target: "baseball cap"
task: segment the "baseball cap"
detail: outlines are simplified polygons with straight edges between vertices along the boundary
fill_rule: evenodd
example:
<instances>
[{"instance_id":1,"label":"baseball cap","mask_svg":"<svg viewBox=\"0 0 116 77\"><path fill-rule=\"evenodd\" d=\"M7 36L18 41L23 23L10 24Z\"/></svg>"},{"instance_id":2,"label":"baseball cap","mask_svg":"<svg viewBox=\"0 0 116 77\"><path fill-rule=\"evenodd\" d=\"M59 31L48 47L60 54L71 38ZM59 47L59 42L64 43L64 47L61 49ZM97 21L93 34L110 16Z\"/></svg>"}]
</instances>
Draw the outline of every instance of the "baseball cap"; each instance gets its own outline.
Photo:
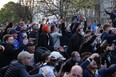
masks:
<instances>
[{"instance_id":1,"label":"baseball cap","mask_svg":"<svg viewBox=\"0 0 116 77\"><path fill-rule=\"evenodd\" d=\"M65 60L67 59L63 57L63 55L56 51L53 51L50 55L50 57L54 57L55 60L56 58L56 60L60 58L61 60Z\"/></svg>"},{"instance_id":2,"label":"baseball cap","mask_svg":"<svg viewBox=\"0 0 116 77\"><path fill-rule=\"evenodd\" d=\"M33 55L26 51L23 51L19 53L17 58L19 59L17 60L21 60L25 58L32 58L33 56Z\"/></svg>"},{"instance_id":3,"label":"baseball cap","mask_svg":"<svg viewBox=\"0 0 116 77\"><path fill-rule=\"evenodd\" d=\"M13 29L10 31L10 34L19 33L17 30Z\"/></svg>"}]
</instances>

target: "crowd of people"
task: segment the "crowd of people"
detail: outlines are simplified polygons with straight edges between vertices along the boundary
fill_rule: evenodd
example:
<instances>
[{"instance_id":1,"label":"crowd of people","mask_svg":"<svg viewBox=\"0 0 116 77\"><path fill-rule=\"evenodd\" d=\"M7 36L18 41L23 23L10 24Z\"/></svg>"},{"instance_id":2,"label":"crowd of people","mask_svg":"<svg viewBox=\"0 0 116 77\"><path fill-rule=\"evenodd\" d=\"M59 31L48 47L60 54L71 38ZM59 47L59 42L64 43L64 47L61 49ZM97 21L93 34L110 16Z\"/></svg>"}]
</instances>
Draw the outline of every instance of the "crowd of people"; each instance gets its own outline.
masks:
<instances>
[{"instance_id":1,"label":"crowd of people","mask_svg":"<svg viewBox=\"0 0 116 77\"><path fill-rule=\"evenodd\" d=\"M13 27L13 23L9 23L6 28L3 28L3 26L0 26L0 77L116 77L116 32L115 23L116 23L114 19L116 18L115 13L116 12L109 13L106 11L107 14L114 16L115 17L110 19L108 23L104 24L101 24L100 21L96 20L93 24L88 21L85 17L81 16L73 16L72 21L72 23L68 25L65 24L65 19L61 19L56 22L53 22L49 23L48 20L44 23L39 24L41 25L31 23L26 25L24 22L20 22L17 26ZM42 22L45 21L43 18Z\"/></svg>"}]
</instances>

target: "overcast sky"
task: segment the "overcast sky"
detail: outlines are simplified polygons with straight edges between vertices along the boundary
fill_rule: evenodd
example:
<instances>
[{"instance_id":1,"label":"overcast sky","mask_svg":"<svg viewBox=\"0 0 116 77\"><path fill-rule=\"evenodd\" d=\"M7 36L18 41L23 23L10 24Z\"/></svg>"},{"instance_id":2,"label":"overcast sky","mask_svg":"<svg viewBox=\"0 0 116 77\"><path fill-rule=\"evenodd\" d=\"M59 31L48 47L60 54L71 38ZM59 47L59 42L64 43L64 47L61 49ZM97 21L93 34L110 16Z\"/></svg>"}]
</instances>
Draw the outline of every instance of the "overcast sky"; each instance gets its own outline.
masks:
<instances>
[{"instance_id":1,"label":"overcast sky","mask_svg":"<svg viewBox=\"0 0 116 77\"><path fill-rule=\"evenodd\" d=\"M8 3L10 1L17 2L19 0L0 0L0 8L2 8L4 4Z\"/></svg>"}]
</instances>

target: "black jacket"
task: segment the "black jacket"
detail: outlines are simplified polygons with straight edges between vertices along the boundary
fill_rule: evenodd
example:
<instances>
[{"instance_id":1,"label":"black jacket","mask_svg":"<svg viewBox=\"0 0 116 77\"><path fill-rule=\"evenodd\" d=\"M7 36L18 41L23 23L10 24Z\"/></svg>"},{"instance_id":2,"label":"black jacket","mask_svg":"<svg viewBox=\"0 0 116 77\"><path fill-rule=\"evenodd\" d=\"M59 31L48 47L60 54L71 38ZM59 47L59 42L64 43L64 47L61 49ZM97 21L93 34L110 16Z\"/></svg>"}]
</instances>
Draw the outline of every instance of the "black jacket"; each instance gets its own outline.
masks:
<instances>
[{"instance_id":1,"label":"black jacket","mask_svg":"<svg viewBox=\"0 0 116 77\"><path fill-rule=\"evenodd\" d=\"M29 74L26 70L26 68L21 62L17 62L17 63L10 64L6 72L4 77L43 77L43 75L42 74L30 75Z\"/></svg>"},{"instance_id":2,"label":"black jacket","mask_svg":"<svg viewBox=\"0 0 116 77\"><path fill-rule=\"evenodd\" d=\"M114 21L114 20L116 17L114 14L115 13L110 13L105 10L106 14L110 15L110 19L111 19L113 23Z\"/></svg>"},{"instance_id":3,"label":"black jacket","mask_svg":"<svg viewBox=\"0 0 116 77\"><path fill-rule=\"evenodd\" d=\"M70 27L71 28L71 32L74 34L75 33L77 28L78 28L79 24L80 23L72 23Z\"/></svg>"},{"instance_id":4,"label":"black jacket","mask_svg":"<svg viewBox=\"0 0 116 77\"><path fill-rule=\"evenodd\" d=\"M72 32L67 31L65 27L65 23L62 23L60 27L61 28L62 36L60 39L61 45L62 46L67 45L68 47L69 44L70 38L71 40Z\"/></svg>"},{"instance_id":5,"label":"black jacket","mask_svg":"<svg viewBox=\"0 0 116 77\"><path fill-rule=\"evenodd\" d=\"M52 51L53 49L53 41L51 37L48 33L44 32L43 31L40 35L39 40L39 46L45 47Z\"/></svg>"},{"instance_id":6,"label":"black jacket","mask_svg":"<svg viewBox=\"0 0 116 77\"><path fill-rule=\"evenodd\" d=\"M116 35L112 35L105 32L103 32L101 36L102 41L107 40L110 45L114 39L115 40L116 39Z\"/></svg>"},{"instance_id":7,"label":"black jacket","mask_svg":"<svg viewBox=\"0 0 116 77\"><path fill-rule=\"evenodd\" d=\"M71 58L67 60L65 66L64 64L63 71L66 72L70 72L72 67L76 64L76 61ZM68 67L68 68L67 69L67 67Z\"/></svg>"},{"instance_id":8,"label":"black jacket","mask_svg":"<svg viewBox=\"0 0 116 77\"><path fill-rule=\"evenodd\" d=\"M88 52L92 52L93 54L93 48L91 44L93 43L96 37L97 36L92 36L92 38L86 42L84 42L80 48L79 52L81 53Z\"/></svg>"},{"instance_id":9,"label":"black jacket","mask_svg":"<svg viewBox=\"0 0 116 77\"><path fill-rule=\"evenodd\" d=\"M76 34L72 34L74 35L72 36L70 41L69 44L67 51L68 55L69 54L70 56L73 51L78 51L80 47L83 42L83 36L77 33L74 33Z\"/></svg>"},{"instance_id":10,"label":"black jacket","mask_svg":"<svg viewBox=\"0 0 116 77\"><path fill-rule=\"evenodd\" d=\"M6 43L3 45L5 47L5 51L4 52L0 54L0 68L5 66L9 64L12 60L17 59L17 55L23 50L25 46L23 45L17 49L15 49L13 45Z\"/></svg>"}]
</instances>

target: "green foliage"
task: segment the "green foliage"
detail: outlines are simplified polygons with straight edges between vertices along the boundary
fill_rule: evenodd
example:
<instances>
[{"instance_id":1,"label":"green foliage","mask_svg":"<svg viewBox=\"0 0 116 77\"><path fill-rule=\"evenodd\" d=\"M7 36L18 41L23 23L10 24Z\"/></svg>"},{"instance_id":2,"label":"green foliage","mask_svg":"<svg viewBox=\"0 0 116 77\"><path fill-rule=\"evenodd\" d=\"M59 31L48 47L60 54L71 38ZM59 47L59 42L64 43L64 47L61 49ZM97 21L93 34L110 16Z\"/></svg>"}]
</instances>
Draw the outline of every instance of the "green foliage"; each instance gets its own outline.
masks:
<instances>
[{"instance_id":1,"label":"green foliage","mask_svg":"<svg viewBox=\"0 0 116 77\"><path fill-rule=\"evenodd\" d=\"M6 4L2 7L4 8L1 8L0 13L0 23L4 24L9 21L14 22L12 23L17 23L21 20L20 19L26 20L24 21L32 20L32 17L30 17L31 15L29 10L28 7L20 5L19 3L10 2ZM27 12L27 13L26 14L26 12Z\"/></svg>"},{"instance_id":2,"label":"green foliage","mask_svg":"<svg viewBox=\"0 0 116 77\"><path fill-rule=\"evenodd\" d=\"M90 9L94 8L95 3L94 0L56 0L57 4L53 4L55 3L51 0L44 0L41 2L45 4L43 5L47 7L44 7L46 8L42 7L43 9L42 12L45 13L50 14L51 12L51 15L55 14L60 16L60 15L62 11L63 15L68 15L66 14L70 15L76 13L81 9L86 10L86 9ZM63 7L61 4L60 2L63 2ZM62 7L63 9L60 8Z\"/></svg>"}]
</instances>

